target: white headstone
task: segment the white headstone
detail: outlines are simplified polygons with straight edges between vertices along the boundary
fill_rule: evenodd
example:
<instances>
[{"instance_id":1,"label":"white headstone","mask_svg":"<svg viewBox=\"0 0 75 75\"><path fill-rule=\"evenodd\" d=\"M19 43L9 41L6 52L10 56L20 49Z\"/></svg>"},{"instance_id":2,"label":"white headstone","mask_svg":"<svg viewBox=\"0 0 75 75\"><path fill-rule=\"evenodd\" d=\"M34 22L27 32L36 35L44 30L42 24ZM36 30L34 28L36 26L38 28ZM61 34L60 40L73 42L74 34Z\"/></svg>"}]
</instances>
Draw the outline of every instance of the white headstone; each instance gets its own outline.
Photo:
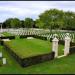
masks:
<instances>
[{"instance_id":1,"label":"white headstone","mask_svg":"<svg viewBox=\"0 0 75 75\"><path fill-rule=\"evenodd\" d=\"M68 33L66 33L66 36L70 37L70 34Z\"/></svg>"},{"instance_id":2,"label":"white headstone","mask_svg":"<svg viewBox=\"0 0 75 75\"><path fill-rule=\"evenodd\" d=\"M58 57L58 41L59 41L56 37L52 40L53 42L52 51L55 52L55 57Z\"/></svg>"},{"instance_id":3,"label":"white headstone","mask_svg":"<svg viewBox=\"0 0 75 75\"><path fill-rule=\"evenodd\" d=\"M2 56L2 52L0 52L0 59Z\"/></svg>"},{"instance_id":4,"label":"white headstone","mask_svg":"<svg viewBox=\"0 0 75 75\"><path fill-rule=\"evenodd\" d=\"M32 37L27 37L27 39L35 39Z\"/></svg>"},{"instance_id":5,"label":"white headstone","mask_svg":"<svg viewBox=\"0 0 75 75\"><path fill-rule=\"evenodd\" d=\"M54 37L57 37L59 35L55 34L54 33Z\"/></svg>"},{"instance_id":6,"label":"white headstone","mask_svg":"<svg viewBox=\"0 0 75 75\"><path fill-rule=\"evenodd\" d=\"M11 41L8 39L3 39L3 41Z\"/></svg>"},{"instance_id":7,"label":"white headstone","mask_svg":"<svg viewBox=\"0 0 75 75\"><path fill-rule=\"evenodd\" d=\"M3 64L6 64L6 58L3 58Z\"/></svg>"},{"instance_id":8,"label":"white headstone","mask_svg":"<svg viewBox=\"0 0 75 75\"><path fill-rule=\"evenodd\" d=\"M72 35L73 37L72 38L72 42L74 42L74 34Z\"/></svg>"},{"instance_id":9,"label":"white headstone","mask_svg":"<svg viewBox=\"0 0 75 75\"><path fill-rule=\"evenodd\" d=\"M69 36L66 36L65 39L65 45L64 54L66 57L69 53L70 43L71 40Z\"/></svg>"}]
</instances>

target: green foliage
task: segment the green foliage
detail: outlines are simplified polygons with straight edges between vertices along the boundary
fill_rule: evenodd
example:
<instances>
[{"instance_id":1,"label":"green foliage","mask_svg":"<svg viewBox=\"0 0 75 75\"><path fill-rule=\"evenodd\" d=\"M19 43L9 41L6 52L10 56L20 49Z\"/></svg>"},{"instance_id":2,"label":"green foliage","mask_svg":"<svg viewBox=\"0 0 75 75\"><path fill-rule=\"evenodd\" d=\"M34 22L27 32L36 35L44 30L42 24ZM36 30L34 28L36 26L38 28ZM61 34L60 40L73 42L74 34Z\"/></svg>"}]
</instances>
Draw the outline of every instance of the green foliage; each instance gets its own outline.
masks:
<instances>
[{"instance_id":1,"label":"green foliage","mask_svg":"<svg viewBox=\"0 0 75 75\"><path fill-rule=\"evenodd\" d=\"M39 28L44 28L44 24L41 20L37 19L36 22L36 26L39 26Z\"/></svg>"},{"instance_id":2,"label":"green foliage","mask_svg":"<svg viewBox=\"0 0 75 75\"><path fill-rule=\"evenodd\" d=\"M6 26L6 28L15 28L20 27L20 20L17 18L11 18L7 19L4 23Z\"/></svg>"},{"instance_id":3,"label":"green foliage","mask_svg":"<svg viewBox=\"0 0 75 75\"><path fill-rule=\"evenodd\" d=\"M20 20L17 18L11 18L7 19L3 24L3 27L10 28L18 28L23 27L24 29L24 27L28 28L32 28L34 24L34 23L33 19L29 18L25 18L25 20Z\"/></svg>"},{"instance_id":4,"label":"green foliage","mask_svg":"<svg viewBox=\"0 0 75 75\"><path fill-rule=\"evenodd\" d=\"M24 24L26 28L32 28L34 23L33 19L29 18L25 18Z\"/></svg>"},{"instance_id":5,"label":"green foliage","mask_svg":"<svg viewBox=\"0 0 75 75\"><path fill-rule=\"evenodd\" d=\"M65 25L64 24L65 29L75 29L75 24L74 26L75 22L75 13L68 11L69 12L65 12L64 15L64 23Z\"/></svg>"},{"instance_id":6,"label":"green foliage","mask_svg":"<svg viewBox=\"0 0 75 75\"><path fill-rule=\"evenodd\" d=\"M14 18L11 18L7 19L4 23L6 26L6 28L10 28L11 26L11 22L13 19Z\"/></svg>"},{"instance_id":7,"label":"green foliage","mask_svg":"<svg viewBox=\"0 0 75 75\"><path fill-rule=\"evenodd\" d=\"M11 22L11 28L16 28L20 27L20 20L18 18L14 18Z\"/></svg>"},{"instance_id":8,"label":"green foliage","mask_svg":"<svg viewBox=\"0 0 75 75\"><path fill-rule=\"evenodd\" d=\"M75 29L75 24L74 26L75 22L75 13L73 12L67 11L69 12L65 12L61 10L55 9L51 9L49 10L48 10L44 12L39 15L39 19L36 20L36 25L40 27L38 28L47 28L51 30L52 29Z\"/></svg>"},{"instance_id":9,"label":"green foliage","mask_svg":"<svg viewBox=\"0 0 75 75\"><path fill-rule=\"evenodd\" d=\"M22 19L20 22L20 27L24 27L23 28L25 27L24 22Z\"/></svg>"},{"instance_id":10,"label":"green foliage","mask_svg":"<svg viewBox=\"0 0 75 75\"><path fill-rule=\"evenodd\" d=\"M63 11L60 11L56 9L50 9L52 10L48 10L43 13L39 15L39 19L37 23L39 26L40 28L40 23L43 23L42 26L43 27L51 29L58 28L60 23L61 24L62 24L61 19L62 21L62 17Z\"/></svg>"}]
</instances>

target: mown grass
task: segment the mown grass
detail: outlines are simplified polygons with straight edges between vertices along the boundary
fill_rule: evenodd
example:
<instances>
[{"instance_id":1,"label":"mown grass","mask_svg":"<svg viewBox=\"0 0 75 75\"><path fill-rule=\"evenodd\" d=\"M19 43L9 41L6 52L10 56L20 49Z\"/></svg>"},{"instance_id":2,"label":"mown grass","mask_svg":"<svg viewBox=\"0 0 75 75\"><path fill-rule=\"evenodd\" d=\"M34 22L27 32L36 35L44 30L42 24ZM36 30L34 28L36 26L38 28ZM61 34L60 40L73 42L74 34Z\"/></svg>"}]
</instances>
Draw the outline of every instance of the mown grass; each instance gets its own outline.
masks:
<instances>
[{"instance_id":1,"label":"mown grass","mask_svg":"<svg viewBox=\"0 0 75 75\"><path fill-rule=\"evenodd\" d=\"M36 38L32 39L17 39L6 42L5 42L13 51L14 52L20 57L23 58L35 56L39 55L44 54L50 53L52 50L52 43L51 42L38 39L34 39ZM63 53L63 45L59 45L59 55Z\"/></svg>"},{"instance_id":2,"label":"mown grass","mask_svg":"<svg viewBox=\"0 0 75 75\"><path fill-rule=\"evenodd\" d=\"M15 39L17 40L12 40L8 42L5 42L16 54L22 58L30 57L43 54L50 53L51 51L51 45L52 45L49 41L45 41L37 39Z\"/></svg>"},{"instance_id":3,"label":"mown grass","mask_svg":"<svg viewBox=\"0 0 75 75\"><path fill-rule=\"evenodd\" d=\"M64 57L59 59L55 59L51 61L44 62L39 64L30 66L28 67L23 68L14 60L16 59L12 59L14 58L5 50L4 50L3 46L0 46L0 51L4 52L3 53L3 57L6 57L7 59L7 64L5 65L0 66L0 74L75 74L75 54L67 56L68 57Z\"/></svg>"}]
</instances>

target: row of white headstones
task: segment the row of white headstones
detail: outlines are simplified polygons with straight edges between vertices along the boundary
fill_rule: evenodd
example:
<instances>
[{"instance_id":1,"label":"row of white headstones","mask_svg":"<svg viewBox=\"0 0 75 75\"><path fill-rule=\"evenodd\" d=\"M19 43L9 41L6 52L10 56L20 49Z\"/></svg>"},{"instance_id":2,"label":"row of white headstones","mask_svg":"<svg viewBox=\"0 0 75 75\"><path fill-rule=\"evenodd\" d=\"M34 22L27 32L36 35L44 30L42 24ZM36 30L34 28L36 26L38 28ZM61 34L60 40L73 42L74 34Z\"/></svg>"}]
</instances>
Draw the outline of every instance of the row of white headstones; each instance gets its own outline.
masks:
<instances>
[{"instance_id":1,"label":"row of white headstones","mask_svg":"<svg viewBox=\"0 0 75 75\"><path fill-rule=\"evenodd\" d=\"M16 29L7 31L8 32L15 35L34 35L32 34L36 35L46 33L50 32L49 31L43 30L39 30L31 29L33 30L27 29L23 29L25 30L21 29L21 30L18 29L14 30Z\"/></svg>"},{"instance_id":2,"label":"row of white headstones","mask_svg":"<svg viewBox=\"0 0 75 75\"><path fill-rule=\"evenodd\" d=\"M55 52L55 58L59 58L65 56L67 56L69 53L70 44L71 40L69 36L68 37L69 34L67 32L67 37L66 35L64 40L65 40L64 53L64 55L60 56L58 56L58 42L59 40L55 37L52 41L52 51Z\"/></svg>"},{"instance_id":3,"label":"row of white headstones","mask_svg":"<svg viewBox=\"0 0 75 75\"><path fill-rule=\"evenodd\" d=\"M30 31L31 30L12 30L8 32L14 35L30 35L34 34L35 35L46 36L48 38L46 39L54 38L54 34L46 34L44 33L48 33L43 30L38 31L34 30ZM66 35L65 33L59 33L61 34L57 37L62 40L63 40ZM69 35L71 39L71 41L74 41L75 36L74 38L74 33L70 34ZM42 35L42 33L43 33L43 34Z\"/></svg>"}]
</instances>

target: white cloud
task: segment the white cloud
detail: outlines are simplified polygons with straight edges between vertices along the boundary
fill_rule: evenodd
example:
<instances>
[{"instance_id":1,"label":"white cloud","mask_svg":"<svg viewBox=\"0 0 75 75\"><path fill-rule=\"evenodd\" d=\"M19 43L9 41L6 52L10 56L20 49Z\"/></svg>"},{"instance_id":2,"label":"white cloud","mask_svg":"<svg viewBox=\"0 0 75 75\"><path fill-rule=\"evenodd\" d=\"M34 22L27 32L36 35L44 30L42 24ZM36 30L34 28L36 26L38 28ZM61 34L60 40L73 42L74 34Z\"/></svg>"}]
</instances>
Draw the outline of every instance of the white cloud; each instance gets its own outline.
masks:
<instances>
[{"instance_id":1,"label":"white cloud","mask_svg":"<svg viewBox=\"0 0 75 75\"><path fill-rule=\"evenodd\" d=\"M7 18L12 17L17 17L21 18L30 17L36 17L37 18L39 14L45 11L46 10L53 8L61 9L66 11L70 10L71 11L75 11L75 1L0 1L0 14L1 14L0 18L1 16L0 21L4 20L3 21Z\"/></svg>"}]
</instances>

